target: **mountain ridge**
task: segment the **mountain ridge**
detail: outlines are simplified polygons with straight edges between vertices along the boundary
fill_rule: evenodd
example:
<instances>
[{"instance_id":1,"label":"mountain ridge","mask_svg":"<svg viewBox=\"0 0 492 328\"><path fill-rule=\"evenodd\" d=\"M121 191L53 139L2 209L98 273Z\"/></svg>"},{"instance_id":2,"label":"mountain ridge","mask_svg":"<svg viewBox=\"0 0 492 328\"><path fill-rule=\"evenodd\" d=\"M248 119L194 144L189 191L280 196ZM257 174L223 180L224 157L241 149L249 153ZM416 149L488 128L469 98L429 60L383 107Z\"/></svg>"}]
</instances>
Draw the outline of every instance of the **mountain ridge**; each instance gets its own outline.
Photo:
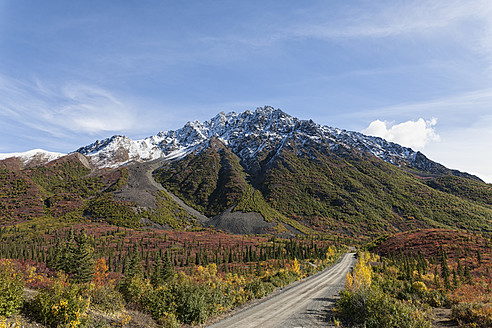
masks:
<instances>
[{"instance_id":1,"label":"mountain ridge","mask_svg":"<svg viewBox=\"0 0 492 328\"><path fill-rule=\"evenodd\" d=\"M258 108L253 112L248 110L241 113L230 112L226 114L222 112L206 122L192 121L188 122L180 129L160 132L155 135L137 141L122 135L116 135L80 148L75 151L87 156L96 165L100 167L117 167L131 161L140 161L153 160L158 158L172 160L182 158L191 153L203 149L206 141L213 137L219 139L233 151L241 160L248 170L255 170L257 157L266 150L277 147L279 151L289 139L296 138L308 143L327 144L332 151L342 153L346 149L356 149L362 152L367 152L391 164L436 175L442 175L449 174L481 181L478 177L461 171L449 169L442 165L429 159L422 153L378 137L368 136L361 133L317 124L311 120L301 120L285 113L281 110L268 106Z\"/></svg>"},{"instance_id":2,"label":"mountain ridge","mask_svg":"<svg viewBox=\"0 0 492 328\"><path fill-rule=\"evenodd\" d=\"M213 137L219 139L237 155L248 169L254 170L256 156L264 150L276 146L280 149L288 138L300 138L307 142L328 143L331 150L356 149L362 152L367 152L391 164L406 168L424 178L450 174L456 176L482 181L479 177L462 171L447 168L443 165L429 159L422 153L378 137L368 136L361 133L317 124L311 120L301 120L287 114L281 110L266 105L253 111L247 110L241 113L231 112L227 113L221 112L208 121L189 121L181 128L177 130L162 131L140 140L135 140L123 135L115 135L79 148L68 154L77 153L85 155L93 165L99 168L115 168L133 161L148 161L157 159L172 160L183 158L188 154L204 149L206 141ZM40 165L61 157L67 154L36 149L19 153L0 153L0 160L17 158L21 163L11 160L11 166L26 167Z\"/></svg>"},{"instance_id":3,"label":"mountain ridge","mask_svg":"<svg viewBox=\"0 0 492 328\"><path fill-rule=\"evenodd\" d=\"M424 154L378 138L317 124L310 120L300 120L272 107L238 113L220 113L210 120L203 122L189 122L181 129L163 132L137 142L125 136L114 136L81 148L67 156L32 167L23 167L19 158L0 160L0 179L5 182L0 189L0 214L2 221L14 223L46 215L53 218L75 220L105 221L111 224L129 227L156 227L178 229L192 229L210 226L234 233L315 234L332 234L360 238L370 238L381 234L427 228L453 228L492 232L492 186L469 174L449 169L428 159ZM190 208L207 216L197 221Z\"/></svg>"}]
</instances>

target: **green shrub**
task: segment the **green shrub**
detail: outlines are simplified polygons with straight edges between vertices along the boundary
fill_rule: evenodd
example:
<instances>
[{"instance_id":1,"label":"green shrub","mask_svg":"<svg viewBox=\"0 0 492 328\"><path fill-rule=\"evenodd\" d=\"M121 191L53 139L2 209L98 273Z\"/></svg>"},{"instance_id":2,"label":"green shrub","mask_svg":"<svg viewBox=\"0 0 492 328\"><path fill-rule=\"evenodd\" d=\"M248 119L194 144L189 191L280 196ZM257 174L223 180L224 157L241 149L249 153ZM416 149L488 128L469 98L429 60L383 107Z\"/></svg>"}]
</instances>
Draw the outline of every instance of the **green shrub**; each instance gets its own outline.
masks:
<instances>
[{"instance_id":1,"label":"green shrub","mask_svg":"<svg viewBox=\"0 0 492 328\"><path fill-rule=\"evenodd\" d=\"M206 296L208 305L207 310L208 316L216 315L221 313L225 310L230 308L234 306L238 299L235 296L235 290L229 284L225 283L220 283L215 287L209 287L209 290Z\"/></svg>"},{"instance_id":2,"label":"green shrub","mask_svg":"<svg viewBox=\"0 0 492 328\"><path fill-rule=\"evenodd\" d=\"M146 279L144 279L137 275L133 276L127 277L119 284L118 288L124 298L128 302L139 303L141 296L148 291L152 289L150 282Z\"/></svg>"},{"instance_id":3,"label":"green shrub","mask_svg":"<svg viewBox=\"0 0 492 328\"><path fill-rule=\"evenodd\" d=\"M0 263L0 316L4 316L8 317L12 315L17 313L22 306L24 301L23 294L23 290L25 285L21 274L14 269L10 261L6 260L6 261Z\"/></svg>"},{"instance_id":4,"label":"green shrub","mask_svg":"<svg viewBox=\"0 0 492 328\"><path fill-rule=\"evenodd\" d=\"M481 328L492 327L492 306L484 304L471 303L463 303L457 304L452 307L452 318L459 322L460 326L467 327L472 327Z\"/></svg>"},{"instance_id":5,"label":"green shrub","mask_svg":"<svg viewBox=\"0 0 492 328\"><path fill-rule=\"evenodd\" d=\"M91 306L100 311L108 313L113 313L119 311L123 309L125 305L125 301L122 294L112 287L110 286L100 286L95 288L91 292Z\"/></svg>"},{"instance_id":6,"label":"green shrub","mask_svg":"<svg viewBox=\"0 0 492 328\"><path fill-rule=\"evenodd\" d=\"M180 320L187 324L200 324L205 322L208 317L207 290L207 286L203 285L197 285L185 282L179 286L179 287L176 291L176 296L175 300L177 313Z\"/></svg>"},{"instance_id":7,"label":"green shrub","mask_svg":"<svg viewBox=\"0 0 492 328\"><path fill-rule=\"evenodd\" d=\"M405 302L400 301L384 293L376 288L372 287L368 289L362 289L356 292L344 291L340 293L340 297L336 307L338 313L341 318L352 326L363 326L367 328L377 328L381 327L390 328L424 328L431 327L430 323L425 317L424 313L415 307Z\"/></svg>"},{"instance_id":8,"label":"green shrub","mask_svg":"<svg viewBox=\"0 0 492 328\"><path fill-rule=\"evenodd\" d=\"M278 287L282 287L294 282L298 280L299 279L299 275L293 272L289 271L281 271L270 277L269 276L267 282L269 282L274 285L272 286Z\"/></svg>"},{"instance_id":9,"label":"green shrub","mask_svg":"<svg viewBox=\"0 0 492 328\"><path fill-rule=\"evenodd\" d=\"M443 290L429 290L424 301L428 304L433 307L438 307L447 306L449 305L449 301L448 297Z\"/></svg>"},{"instance_id":10,"label":"green shrub","mask_svg":"<svg viewBox=\"0 0 492 328\"><path fill-rule=\"evenodd\" d=\"M162 316L162 317L157 320L158 324L159 324L164 328L178 328L181 326L175 314L171 313L164 312Z\"/></svg>"},{"instance_id":11,"label":"green shrub","mask_svg":"<svg viewBox=\"0 0 492 328\"><path fill-rule=\"evenodd\" d=\"M141 302L146 312L150 314L153 318L157 320L167 316L175 311L175 307L173 305L173 296L167 286L161 286L149 289L141 298Z\"/></svg>"},{"instance_id":12,"label":"green shrub","mask_svg":"<svg viewBox=\"0 0 492 328\"><path fill-rule=\"evenodd\" d=\"M260 280L253 280L252 282L248 283L245 287L246 292L247 292L251 293L253 297L251 298L260 298L265 296L269 294L275 290L275 287L272 283L268 282L264 282Z\"/></svg>"},{"instance_id":13,"label":"green shrub","mask_svg":"<svg viewBox=\"0 0 492 328\"><path fill-rule=\"evenodd\" d=\"M52 288L43 290L35 296L35 298L29 303L28 308L35 318L42 323L51 327L78 327L86 320L88 308L90 304L90 300L81 296L81 287L77 285L69 285L64 278L59 278L54 283Z\"/></svg>"}]
</instances>

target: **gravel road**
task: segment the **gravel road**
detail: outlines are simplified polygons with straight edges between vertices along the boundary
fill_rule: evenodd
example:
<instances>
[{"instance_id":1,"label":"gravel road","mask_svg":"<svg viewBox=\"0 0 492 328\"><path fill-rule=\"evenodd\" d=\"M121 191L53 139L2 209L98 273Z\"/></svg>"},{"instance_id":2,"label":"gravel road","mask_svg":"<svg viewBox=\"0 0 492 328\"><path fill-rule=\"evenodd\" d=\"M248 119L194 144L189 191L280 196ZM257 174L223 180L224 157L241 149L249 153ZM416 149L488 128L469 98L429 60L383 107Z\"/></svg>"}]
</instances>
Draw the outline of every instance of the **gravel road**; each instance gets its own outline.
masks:
<instances>
[{"instance_id":1,"label":"gravel road","mask_svg":"<svg viewBox=\"0 0 492 328\"><path fill-rule=\"evenodd\" d=\"M214 324L208 327L214 328L231 327L237 328L256 327L266 328L271 327L293 328L296 327L327 327L331 325L327 320L327 310L334 303L334 298L343 287L344 281L346 274L355 263L355 258L354 253L349 253L344 255L338 263L331 267L313 276L298 284L286 289L277 295L242 311L228 318Z\"/></svg>"}]
</instances>

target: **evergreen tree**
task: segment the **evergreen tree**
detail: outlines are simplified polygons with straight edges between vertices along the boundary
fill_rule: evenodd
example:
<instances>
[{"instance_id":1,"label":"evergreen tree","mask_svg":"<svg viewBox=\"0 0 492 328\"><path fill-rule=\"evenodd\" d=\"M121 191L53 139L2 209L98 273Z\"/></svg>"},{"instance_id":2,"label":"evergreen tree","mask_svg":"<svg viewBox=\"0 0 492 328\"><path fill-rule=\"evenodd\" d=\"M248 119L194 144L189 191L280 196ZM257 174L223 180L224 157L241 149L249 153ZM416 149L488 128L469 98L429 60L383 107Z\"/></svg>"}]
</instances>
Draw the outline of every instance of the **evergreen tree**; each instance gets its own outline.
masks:
<instances>
[{"instance_id":1,"label":"evergreen tree","mask_svg":"<svg viewBox=\"0 0 492 328\"><path fill-rule=\"evenodd\" d=\"M154 262L154 266L151 278L151 281L152 285L157 286L163 283L162 279L161 281L162 271L162 262L160 257L156 257L155 261Z\"/></svg>"},{"instance_id":2,"label":"evergreen tree","mask_svg":"<svg viewBox=\"0 0 492 328\"><path fill-rule=\"evenodd\" d=\"M457 259L457 275L459 276L463 276L463 272L461 264L459 257Z\"/></svg>"},{"instance_id":3,"label":"evergreen tree","mask_svg":"<svg viewBox=\"0 0 492 328\"><path fill-rule=\"evenodd\" d=\"M434 269L434 283L436 287L436 288L440 288L440 282L438 272L437 265Z\"/></svg>"},{"instance_id":4,"label":"evergreen tree","mask_svg":"<svg viewBox=\"0 0 492 328\"><path fill-rule=\"evenodd\" d=\"M465 266L464 273L465 282L470 285L473 284L473 277L472 279L470 268L467 266Z\"/></svg>"},{"instance_id":5,"label":"evergreen tree","mask_svg":"<svg viewBox=\"0 0 492 328\"><path fill-rule=\"evenodd\" d=\"M137 245L135 245L134 248L133 252L128 262L128 268L127 277L133 277L137 276L139 277L143 277L143 268L139 254Z\"/></svg>"},{"instance_id":6,"label":"evergreen tree","mask_svg":"<svg viewBox=\"0 0 492 328\"><path fill-rule=\"evenodd\" d=\"M151 283L156 286L161 285L167 282L173 278L175 273L174 268L168 255L166 251L162 259L160 257L156 258L154 266L153 275L152 273Z\"/></svg>"},{"instance_id":7,"label":"evergreen tree","mask_svg":"<svg viewBox=\"0 0 492 328\"><path fill-rule=\"evenodd\" d=\"M447 254L446 254L441 245L441 275L443 279L444 283L444 287L447 289L451 289L449 288L451 287L449 277L450 279L450 273L449 268L447 262Z\"/></svg>"},{"instance_id":8,"label":"evergreen tree","mask_svg":"<svg viewBox=\"0 0 492 328\"><path fill-rule=\"evenodd\" d=\"M76 244L77 246L74 253L74 261L73 263L74 267L72 271L73 275L73 280L76 282L87 282L92 280L95 266L95 262L93 256L93 249L85 232L81 231L75 238Z\"/></svg>"},{"instance_id":9,"label":"evergreen tree","mask_svg":"<svg viewBox=\"0 0 492 328\"><path fill-rule=\"evenodd\" d=\"M166 252L162 261L162 279L165 281L169 281L173 276L174 278L174 272L175 274L174 268L171 262L167 253L168 252Z\"/></svg>"},{"instance_id":10,"label":"evergreen tree","mask_svg":"<svg viewBox=\"0 0 492 328\"><path fill-rule=\"evenodd\" d=\"M478 250L476 251L477 255L477 261L479 266L481 266L482 262L482 258L480 250Z\"/></svg>"},{"instance_id":11,"label":"evergreen tree","mask_svg":"<svg viewBox=\"0 0 492 328\"><path fill-rule=\"evenodd\" d=\"M453 284L456 289L459 285L459 282L456 271L454 268L452 272L453 280Z\"/></svg>"},{"instance_id":12,"label":"evergreen tree","mask_svg":"<svg viewBox=\"0 0 492 328\"><path fill-rule=\"evenodd\" d=\"M51 254L49 263L54 269L62 271L71 276L71 280L75 282L87 282L92 280L94 271L95 263L93 256L93 249L87 236L83 229L76 237L72 229L71 228L65 240L58 243Z\"/></svg>"}]
</instances>

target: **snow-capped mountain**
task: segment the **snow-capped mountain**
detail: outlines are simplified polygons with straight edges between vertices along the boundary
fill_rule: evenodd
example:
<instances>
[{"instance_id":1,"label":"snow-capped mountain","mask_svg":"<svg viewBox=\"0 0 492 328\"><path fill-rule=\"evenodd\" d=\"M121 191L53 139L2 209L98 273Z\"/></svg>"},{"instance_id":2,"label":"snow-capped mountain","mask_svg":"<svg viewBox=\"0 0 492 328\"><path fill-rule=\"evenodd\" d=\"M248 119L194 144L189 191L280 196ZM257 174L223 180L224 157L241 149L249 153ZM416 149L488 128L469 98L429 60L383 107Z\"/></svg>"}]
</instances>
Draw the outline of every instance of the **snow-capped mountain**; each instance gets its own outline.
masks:
<instances>
[{"instance_id":1,"label":"snow-capped mountain","mask_svg":"<svg viewBox=\"0 0 492 328\"><path fill-rule=\"evenodd\" d=\"M116 167L131 161L146 161L160 158L169 159L181 158L192 152L198 152L206 146L211 137L219 139L239 157L247 168L254 165L257 155L263 151L279 151L294 140L303 144L327 146L333 153L340 153L347 149L365 153L369 153L391 164L408 167L430 172L458 174L458 171L452 171L439 164L428 159L421 153L377 137L367 136L361 133L334 128L317 124L310 120L301 120L291 116L278 109L267 106L253 111L220 113L210 120L203 122L195 121L186 123L181 129L162 132L142 140L133 140L124 136L115 136L80 148L75 151L87 156L96 165L100 167Z\"/></svg>"},{"instance_id":2,"label":"snow-capped mountain","mask_svg":"<svg viewBox=\"0 0 492 328\"><path fill-rule=\"evenodd\" d=\"M23 167L27 167L32 166L43 164L57 159L61 157L67 155L65 154L56 152L52 152L41 149L36 149L28 151L17 153L0 153L0 161L9 158L17 158L22 162Z\"/></svg>"}]
</instances>

